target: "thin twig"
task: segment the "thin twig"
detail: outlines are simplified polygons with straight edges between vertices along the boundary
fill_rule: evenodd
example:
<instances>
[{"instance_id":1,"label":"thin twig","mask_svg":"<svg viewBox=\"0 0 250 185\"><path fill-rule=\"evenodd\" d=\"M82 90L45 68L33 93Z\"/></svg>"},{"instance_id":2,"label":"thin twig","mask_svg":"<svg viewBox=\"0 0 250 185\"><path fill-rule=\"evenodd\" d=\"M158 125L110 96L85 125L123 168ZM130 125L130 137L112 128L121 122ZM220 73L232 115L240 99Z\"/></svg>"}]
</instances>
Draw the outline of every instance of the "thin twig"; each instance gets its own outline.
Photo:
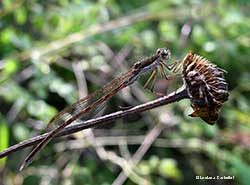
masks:
<instances>
[{"instance_id":1,"label":"thin twig","mask_svg":"<svg viewBox=\"0 0 250 185\"><path fill-rule=\"evenodd\" d=\"M86 96L87 90L86 81L82 80L85 79L84 75L80 67L79 63L76 64L74 66L74 64L72 65L75 76L77 80L78 87L79 97L82 98L85 96ZM82 131L85 136L86 136L86 140L95 148L96 152L100 158L104 158L104 156L102 156L103 153L106 152L104 148L100 145L97 146L96 139L92 130L93 129L87 129ZM82 93L85 92L85 94ZM103 151L105 152L101 152L102 151Z\"/></svg>"},{"instance_id":2,"label":"thin twig","mask_svg":"<svg viewBox=\"0 0 250 185\"><path fill-rule=\"evenodd\" d=\"M160 123L159 123L147 134L142 143L131 159L129 161L130 166L131 170L132 171L142 158L148 150L152 144L159 135L163 130L164 129L164 125ZM129 174L128 174L123 171L122 171L115 180L112 184L115 185L122 185L129 176Z\"/></svg>"},{"instance_id":3,"label":"thin twig","mask_svg":"<svg viewBox=\"0 0 250 185\"><path fill-rule=\"evenodd\" d=\"M188 138L190 139L184 138L174 139L170 140L165 138L157 138L152 145L155 147L164 148L196 148L203 145L207 144L209 141L196 138ZM141 145L145 138L145 135L128 135L126 136L104 136L96 137L96 141L98 145L105 146L115 146L119 145L120 147L124 145L127 147L127 145ZM82 139L77 139L73 140L70 140L63 143L59 143L55 144L56 152L61 153L59 152L64 152L67 150L81 150L89 147L91 145L90 144L86 142L82 142L81 143ZM219 144L223 143L223 141L217 140L212 140ZM195 143L193 142L198 143L197 146L191 144ZM128 159L131 157L124 157L122 158Z\"/></svg>"},{"instance_id":4,"label":"thin twig","mask_svg":"<svg viewBox=\"0 0 250 185\"><path fill-rule=\"evenodd\" d=\"M87 96L88 92L87 91L87 85L85 76L80 63L78 62L74 62L76 63L72 63L72 68L76 78L78 89L79 98L83 98L83 97Z\"/></svg>"},{"instance_id":5,"label":"thin twig","mask_svg":"<svg viewBox=\"0 0 250 185\"><path fill-rule=\"evenodd\" d=\"M104 158L102 159L108 160L113 163L114 163L122 168L125 174L128 176L130 175L130 179L134 182L140 182L144 185L149 185L150 183L149 181L141 177L136 173L133 170L127 160L123 158L118 156L113 152L107 152L104 150L102 150L102 155Z\"/></svg>"},{"instance_id":6,"label":"thin twig","mask_svg":"<svg viewBox=\"0 0 250 185\"><path fill-rule=\"evenodd\" d=\"M162 97L152 101L136 106L127 110L118 111L104 116L86 121L82 123L77 124L67 127L55 136L58 137L68 135L85 129L103 125L107 123L115 120L129 115L132 114L138 113L158 107L164 105L176 102L186 98L188 98L187 91L182 86L180 89L175 92L170 94L170 95ZM27 140L14 145L0 152L0 158L6 157L12 153L22 149L33 145L36 144L45 138L48 133L44 133L46 134L39 135Z\"/></svg>"}]
</instances>

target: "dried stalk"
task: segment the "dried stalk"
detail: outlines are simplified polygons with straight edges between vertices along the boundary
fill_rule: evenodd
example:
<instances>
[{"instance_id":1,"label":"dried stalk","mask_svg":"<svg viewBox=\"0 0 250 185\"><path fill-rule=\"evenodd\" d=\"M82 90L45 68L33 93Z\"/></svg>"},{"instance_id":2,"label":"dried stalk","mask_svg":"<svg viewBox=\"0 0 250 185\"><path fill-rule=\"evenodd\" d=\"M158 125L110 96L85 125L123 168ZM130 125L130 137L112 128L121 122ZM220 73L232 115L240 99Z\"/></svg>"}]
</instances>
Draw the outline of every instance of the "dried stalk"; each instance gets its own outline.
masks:
<instances>
[{"instance_id":1,"label":"dried stalk","mask_svg":"<svg viewBox=\"0 0 250 185\"><path fill-rule=\"evenodd\" d=\"M107 123L115 120L132 114L139 113L164 105L165 105L179 101L183 99L188 98L188 95L186 90L183 86L176 91L168 95L157 99L134 107L127 110L118 111L104 116L86 121L85 121L81 123L66 127L66 128L56 135L56 137L66 136L71 134L85 129L103 125ZM11 154L24 148L29 147L38 143L44 139L48 133L44 133L46 134L39 135L19 143L12 146L0 152L0 158L6 157L7 156Z\"/></svg>"}]
</instances>

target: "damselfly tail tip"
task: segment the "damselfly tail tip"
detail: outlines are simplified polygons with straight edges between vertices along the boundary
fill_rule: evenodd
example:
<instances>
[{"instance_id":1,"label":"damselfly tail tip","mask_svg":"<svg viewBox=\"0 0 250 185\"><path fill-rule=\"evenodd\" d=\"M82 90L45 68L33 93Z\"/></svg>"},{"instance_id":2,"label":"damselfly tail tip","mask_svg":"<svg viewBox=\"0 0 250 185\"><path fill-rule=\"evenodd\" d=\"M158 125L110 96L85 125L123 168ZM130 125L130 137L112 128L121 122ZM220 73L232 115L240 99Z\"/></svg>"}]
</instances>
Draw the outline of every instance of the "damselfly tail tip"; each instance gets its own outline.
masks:
<instances>
[{"instance_id":1,"label":"damselfly tail tip","mask_svg":"<svg viewBox=\"0 0 250 185\"><path fill-rule=\"evenodd\" d=\"M28 167L33 161L35 155L33 155L32 151L24 160L21 165L19 169L19 171L21 171Z\"/></svg>"},{"instance_id":2,"label":"damselfly tail tip","mask_svg":"<svg viewBox=\"0 0 250 185\"><path fill-rule=\"evenodd\" d=\"M24 161L21 165L19 169L19 171L23 171L26 167L29 167L27 166L31 163L30 162Z\"/></svg>"}]
</instances>

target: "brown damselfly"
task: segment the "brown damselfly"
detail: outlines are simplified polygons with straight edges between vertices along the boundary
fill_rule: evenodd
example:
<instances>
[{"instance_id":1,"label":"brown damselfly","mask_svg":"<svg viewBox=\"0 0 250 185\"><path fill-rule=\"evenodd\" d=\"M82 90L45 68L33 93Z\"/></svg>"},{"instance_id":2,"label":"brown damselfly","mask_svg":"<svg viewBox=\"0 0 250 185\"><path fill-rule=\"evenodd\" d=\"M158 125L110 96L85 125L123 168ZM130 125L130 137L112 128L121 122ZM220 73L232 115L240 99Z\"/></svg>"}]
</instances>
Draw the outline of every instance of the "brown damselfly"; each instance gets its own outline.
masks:
<instances>
[{"instance_id":1,"label":"brown damselfly","mask_svg":"<svg viewBox=\"0 0 250 185\"><path fill-rule=\"evenodd\" d=\"M150 83L155 81L159 69L161 74L164 78L168 79L164 69L172 70L175 65L169 65L164 63L170 59L171 54L169 50L163 48L159 48L153 56L144 59L135 63L128 71L105 86L101 89L94 92L86 97L81 99L75 103L68 107L67 107L52 118L48 125L57 125L57 127L50 131L46 137L33 149L25 159L20 168L21 171L32 162L35 157L49 142L56 135L64 128L79 119L86 119L88 115L92 115L105 104L106 101L112 97L118 92L124 88L132 84L141 76L149 71L153 71L152 74L146 83L144 87L148 87ZM153 87L149 88L152 92Z\"/></svg>"}]
</instances>

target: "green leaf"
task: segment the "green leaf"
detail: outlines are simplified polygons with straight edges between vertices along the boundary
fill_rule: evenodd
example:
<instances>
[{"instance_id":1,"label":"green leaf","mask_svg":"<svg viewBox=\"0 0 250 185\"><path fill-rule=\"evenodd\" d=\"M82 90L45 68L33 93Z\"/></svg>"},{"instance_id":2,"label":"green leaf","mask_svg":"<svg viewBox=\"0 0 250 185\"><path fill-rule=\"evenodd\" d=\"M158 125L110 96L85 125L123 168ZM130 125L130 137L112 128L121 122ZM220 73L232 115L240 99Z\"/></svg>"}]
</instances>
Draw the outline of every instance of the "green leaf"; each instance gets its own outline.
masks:
<instances>
[{"instance_id":1,"label":"green leaf","mask_svg":"<svg viewBox=\"0 0 250 185\"><path fill-rule=\"evenodd\" d=\"M80 183L84 182L84 184L88 185L93 184L92 174L91 173L89 169L88 168L75 166L75 167L72 174L72 179L74 183L72 184L82 184Z\"/></svg>"},{"instance_id":2,"label":"green leaf","mask_svg":"<svg viewBox=\"0 0 250 185\"><path fill-rule=\"evenodd\" d=\"M9 146L9 130L7 124L3 118L1 114L0 115L0 139L1 137L0 142L0 151L4 150L5 149ZM0 160L0 169L1 169L5 166L6 160L8 158L3 158L1 159Z\"/></svg>"},{"instance_id":3,"label":"green leaf","mask_svg":"<svg viewBox=\"0 0 250 185\"><path fill-rule=\"evenodd\" d=\"M19 123L21 124L17 124L16 123L15 128L13 131L14 138L18 141L22 141L28 139L29 137L29 131L25 125L24 123Z\"/></svg>"},{"instance_id":4,"label":"green leaf","mask_svg":"<svg viewBox=\"0 0 250 185\"><path fill-rule=\"evenodd\" d=\"M17 23L21 25L25 23L27 19L27 14L26 9L22 8L24 7L19 7L15 12L15 16Z\"/></svg>"},{"instance_id":5,"label":"green leaf","mask_svg":"<svg viewBox=\"0 0 250 185\"><path fill-rule=\"evenodd\" d=\"M4 66L4 71L6 75L8 75L12 74L16 72L18 68L18 64L16 60L12 59L7 59Z\"/></svg>"},{"instance_id":6,"label":"green leaf","mask_svg":"<svg viewBox=\"0 0 250 185\"><path fill-rule=\"evenodd\" d=\"M150 175L151 171L150 166L147 161L142 161L138 166L139 170L139 173L144 175L148 175L146 176Z\"/></svg>"},{"instance_id":7,"label":"green leaf","mask_svg":"<svg viewBox=\"0 0 250 185\"><path fill-rule=\"evenodd\" d=\"M181 180L181 173L179 169L178 168L176 161L173 159L164 159L160 162L159 169L158 167L159 172L161 175L166 177L175 179L180 180Z\"/></svg>"}]
</instances>

